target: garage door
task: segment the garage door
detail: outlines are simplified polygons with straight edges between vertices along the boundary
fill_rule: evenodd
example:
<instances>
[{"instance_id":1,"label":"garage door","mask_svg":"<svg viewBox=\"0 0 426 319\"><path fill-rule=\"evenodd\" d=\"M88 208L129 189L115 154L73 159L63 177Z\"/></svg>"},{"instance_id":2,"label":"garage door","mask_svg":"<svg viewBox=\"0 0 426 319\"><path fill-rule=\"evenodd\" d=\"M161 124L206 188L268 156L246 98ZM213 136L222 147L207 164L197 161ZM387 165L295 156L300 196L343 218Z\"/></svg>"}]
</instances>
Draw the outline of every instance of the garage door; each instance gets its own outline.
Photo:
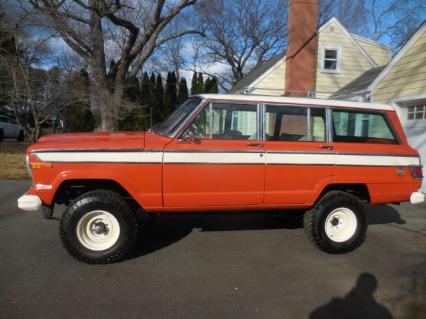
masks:
<instances>
[{"instance_id":1,"label":"garage door","mask_svg":"<svg viewBox=\"0 0 426 319\"><path fill-rule=\"evenodd\" d=\"M404 128L408 141L410 145L418 150L420 154L423 166L423 176L426 176L426 101L418 102L407 104L401 108L405 108L405 112L406 118L404 122ZM424 178L422 186L422 191L426 192L426 181Z\"/></svg>"}]
</instances>

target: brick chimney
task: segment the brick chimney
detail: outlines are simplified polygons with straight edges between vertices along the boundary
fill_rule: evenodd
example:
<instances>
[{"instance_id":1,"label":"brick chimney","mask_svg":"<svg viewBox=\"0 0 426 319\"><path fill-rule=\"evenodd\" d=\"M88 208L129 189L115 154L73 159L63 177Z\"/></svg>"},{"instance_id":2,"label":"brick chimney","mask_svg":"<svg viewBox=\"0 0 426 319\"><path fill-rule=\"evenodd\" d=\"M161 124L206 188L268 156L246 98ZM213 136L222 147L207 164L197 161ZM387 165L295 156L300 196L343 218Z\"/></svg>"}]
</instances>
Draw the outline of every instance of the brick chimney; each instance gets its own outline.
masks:
<instances>
[{"instance_id":1,"label":"brick chimney","mask_svg":"<svg viewBox=\"0 0 426 319\"><path fill-rule=\"evenodd\" d=\"M315 91L316 85L316 75L317 53L318 42L317 31L318 10L319 0L290 0L289 4L288 23L288 47L286 55L285 96L306 97L311 93Z\"/></svg>"}]
</instances>

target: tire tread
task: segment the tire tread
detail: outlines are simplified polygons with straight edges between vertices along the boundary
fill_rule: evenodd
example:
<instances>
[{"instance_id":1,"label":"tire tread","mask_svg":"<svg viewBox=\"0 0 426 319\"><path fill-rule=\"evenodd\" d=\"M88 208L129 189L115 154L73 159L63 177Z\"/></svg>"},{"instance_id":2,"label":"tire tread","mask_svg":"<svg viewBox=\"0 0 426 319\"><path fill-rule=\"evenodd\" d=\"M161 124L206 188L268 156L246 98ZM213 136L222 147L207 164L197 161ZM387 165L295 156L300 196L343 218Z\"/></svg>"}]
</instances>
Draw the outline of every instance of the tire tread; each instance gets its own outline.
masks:
<instances>
[{"instance_id":1,"label":"tire tread","mask_svg":"<svg viewBox=\"0 0 426 319\"><path fill-rule=\"evenodd\" d=\"M82 262L90 264L104 264L117 262L126 258L134 246L137 237L138 223L136 216L131 210L120 194L107 190L94 190L83 194L73 200L63 214L61 219L59 232L63 247L64 247L71 256ZM82 253L78 247L70 241L70 237L73 230L74 216L74 212L83 206L92 203L93 201L97 201L105 203L109 205L113 208L126 211L123 215L131 231L122 233L124 244L119 247L114 253L99 257L90 256Z\"/></svg>"},{"instance_id":2,"label":"tire tread","mask_svg":"<svg viewBox=\"0 0 426 319\"><path fill-rule=\"evenodd\" d=\"M362 245L366 238L367 218L364 207L357 197L346 192L340 191L330 191L321 198L313 208L305 212L303 221L305 233L314 246L323 251L333 254L341 254L350 252ZM349 245L342 243L333 243L321 234L321 217L320 215L325 213L328 207L342 202L346 203L357 208L357 220L360 225L356 235L351 241Z\"/></svg>"}]
</instances>

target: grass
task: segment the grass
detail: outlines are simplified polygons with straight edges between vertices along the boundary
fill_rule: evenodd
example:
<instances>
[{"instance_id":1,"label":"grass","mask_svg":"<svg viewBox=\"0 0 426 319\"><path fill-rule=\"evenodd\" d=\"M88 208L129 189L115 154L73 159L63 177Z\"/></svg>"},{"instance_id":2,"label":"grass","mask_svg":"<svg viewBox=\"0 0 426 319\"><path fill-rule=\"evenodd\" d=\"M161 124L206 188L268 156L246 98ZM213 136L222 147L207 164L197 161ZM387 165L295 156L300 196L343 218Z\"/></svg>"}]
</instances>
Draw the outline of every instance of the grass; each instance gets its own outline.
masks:
<instances>
[{"instance_id":1,"label":"grass","mask_svg":"<svg viewBox=\"0 0 426 319\"><path fill-rule=\"evenodd\" d=\"M0 142L0 179L29 179L30 177L26 171L25 162L25 151L29 144L21 143L10 143Z\"/></svg>"}]
</instances>

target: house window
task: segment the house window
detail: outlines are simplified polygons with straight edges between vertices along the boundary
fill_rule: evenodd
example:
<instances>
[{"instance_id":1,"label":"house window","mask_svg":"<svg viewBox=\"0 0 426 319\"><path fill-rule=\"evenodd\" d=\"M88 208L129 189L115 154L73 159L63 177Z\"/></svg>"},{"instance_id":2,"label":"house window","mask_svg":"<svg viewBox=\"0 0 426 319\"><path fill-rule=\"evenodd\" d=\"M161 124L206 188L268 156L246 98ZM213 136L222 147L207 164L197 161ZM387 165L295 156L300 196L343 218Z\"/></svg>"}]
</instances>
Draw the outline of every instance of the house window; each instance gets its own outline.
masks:
<instances>
[{"instance_id":1,"label":"house window","mask_svg":"<svg viewBox=\"0 0 426 319\"><path fill-rule=\"evenodd\" d=\"M409 106L408 108L407 119L410 120L417 120L426 119L426 104L417 104L419 105Z\"/></svg>"},{"instance_id":2,"label":"house window","mask_svg":"<svg viewBox=\"0 0 426 319\"><path fill-rule=\"evenodd\" d=\"M339 56L338 52L339 53L337 49L324 49L323 72L324 71L333 72L337 72L339 68L339 62L338 60Z\"/></svg>"}]
</instances>

